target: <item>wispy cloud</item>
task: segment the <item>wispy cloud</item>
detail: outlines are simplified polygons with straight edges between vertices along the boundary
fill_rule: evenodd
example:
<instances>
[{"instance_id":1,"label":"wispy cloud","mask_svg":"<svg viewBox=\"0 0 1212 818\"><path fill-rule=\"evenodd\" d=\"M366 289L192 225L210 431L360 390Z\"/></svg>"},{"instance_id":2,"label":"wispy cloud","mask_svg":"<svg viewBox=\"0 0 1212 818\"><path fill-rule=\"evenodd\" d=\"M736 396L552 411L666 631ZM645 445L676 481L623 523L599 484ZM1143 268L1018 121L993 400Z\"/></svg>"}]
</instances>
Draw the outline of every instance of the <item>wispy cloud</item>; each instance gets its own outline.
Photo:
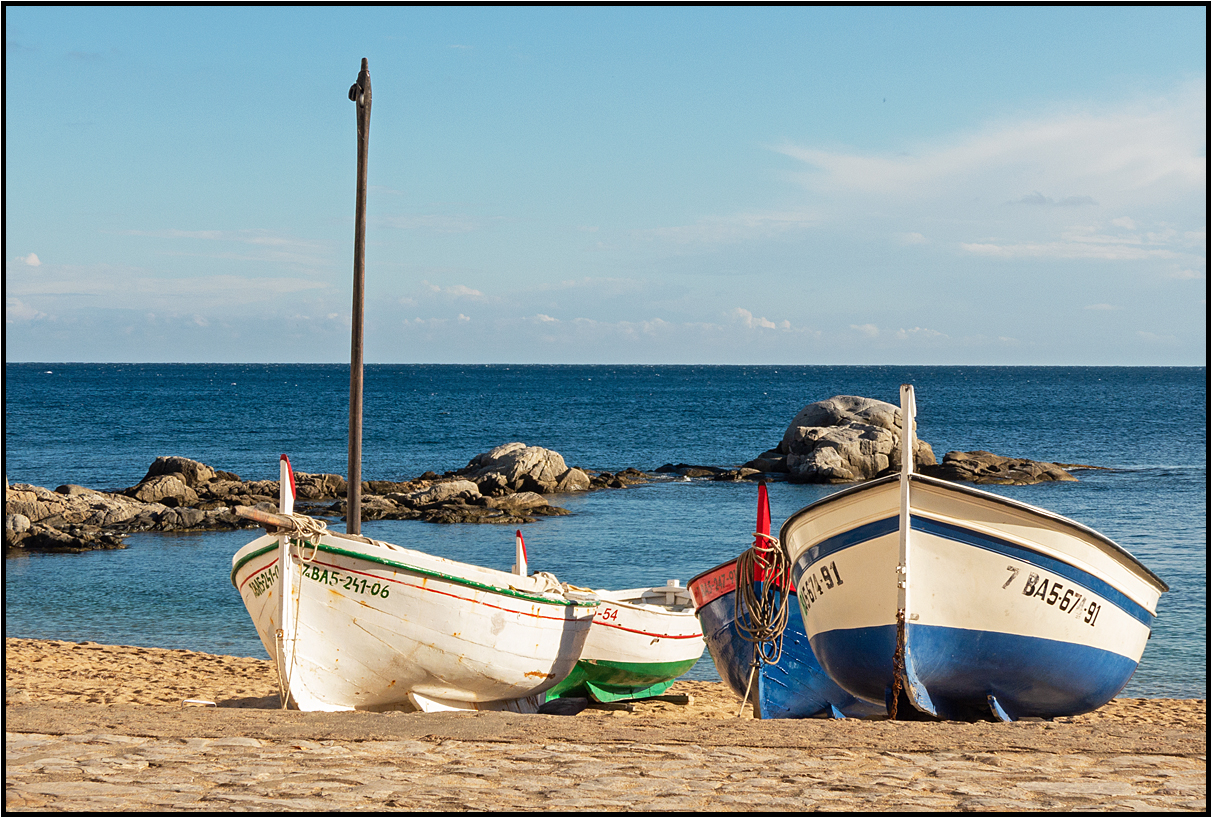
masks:
<instances>
[{"instance_id":1,"label":"wispy cloud","mask_svg":"<svg viewBox=\"0 0 1212 818\"><path fill-rule=\"evenodd\" d=\"M733 320L751 329L755 328L776 330L780 329L785 330L790 330L791 326L790 321L786 320L776 323L764 317L755 317L752 312L746 309L738 307L731 311L730 316Z\"/></svg>"},{"instance_id":2,"label":"wispy cloud","mask_svg":"<svg viewBox=\"0 0 1212 818\"><path fill-rule=\"evenodd\" d=\"M16 257L16 260L23 263L28 266L37 267L43 263L35 253L31 253L25 256L20 256Z\"/></svg>"},{"instance_id":3,"label":"wispy cloud","mask_svg":"<svg viewBox=\"0 0 1212 818\"><path fill-rule=\"evenodd\" d=\"M919 327L915 327L911 329L899 329L893 334L893 338L898 341L909 341L932 340L945 339L948 335L932 329Z\"/></svg>"},{"instance_id":4,"label":"wispy cloud","mask_svg":"<svg viewBox=\"0 0 1212 818\"><path fill-rule=\"evenodd\" d=\"M143 270L107 265L58 266L26 276L5 276L8 293L15 296L65 297L70 296L86 296L97 299L94 304L138 309L151 303L162 309L165 304L179 305L190 299L215 305L273 300L289 294L326 288L326 283L301 278L281 277L258 278L229 275L213 275L168 278L151 275Z\"/></svg>"},{"instance_id":5,"label":"wispy cloud","mask_svg":"<svg viewBox=\"0 0 1212 818\"><path fill-rule=\"evenodd\" d=\"M6 307L5 318L6 324L26 322L45 319L48 315L16 298L6 298Z\"/></svg>"},{"instance_id":6,"label":"wispy cloud","mask_svg":"<svg viewBox=\"0 0 1212 818\"><path fill-rule=\"evenodd\" d=\"M1098 204L1091 196L1069 196L1059 199L1046 196L1037 191L1012 203L1041 206L1076 207Z\"/></svg>"},{"instance_id":7,"label":"wispy cloud","mask_svg":"<svg viewBox=\"0 0 1212 818\"><path fill-rule=\"evenodd\" d=\"M484 294L480 291L462 284L458 284L447 286L443 286L431 283L428 281L421 282L428 292L435 294L439 294L457 299L465 299L482 300L485 298Z\"/></svg>"},{"instance_id":8,"label":"wispy cloud","mask_svg":"<svg viewBox=\"0 0 1212 818\"><path fill-rule=\"evenodd\" d=\"M916 199L981 192L994 201L1076 205L1130 199L1151 188L1163 193L1175 190L1202 191L1206 180L1206 157L1203 152L1206 117L1206 82L1187 85L1172 97L1102 111L1081 110L1030 120L997 122L942 145L924 144L895 155L865 155L786 144L777 150L810 166L813 172L800 178L813 190L878 194ZM1048 189L1068 192L1043 196L1034 180L1048 180ZM1026 191L1014 192L1025 184L1032 185Z\"/></svg>"},{"instance_id":9,"label":"wispy cloud","mask_svg":"<svg viewBox=\"0 0 1212 818\"><path fill-rule=\"evenodd\" d=\"M970 254L1006 258L1044 258L1122 260L1175 259L1188 254L1194 249L1173 228L1151 232L1121 231L1114 234L1091 224L1067 229L1057 240L1038 242L1002 242L998 241L962 242L960 247ZM1108 227L1123 224L1126 220L1116 219Z\"/></svg>"},{"instance_id":10,"label":"wispy cloud","mask_svg":"<svg viewBox=\"0 0 1212 818\"><path fill-rule=\"evenodd\" d=\"M1182 269L1163 274L1167 278L1183 281L1206 278L1206 273L1197 271L1190 269Z\"/></svg>"},{"instance_id":11,"label":"wispy cloud","mask_svg":"<svg viewBox=\"0 0 1212 818\"><path fill-rule=\"evenodd\" d=\"M199 256L218 259L248 261L264 261L311 266L322 265L329 250L325 243L288 236L262 229L245 229L232 231L216 230L188 230L171 228L156 230L121 230L120 235L170 240L176 243L165 253L177 256ZM185 249L199 242L257 247L261 252L237 252L229 250L212 250L200 251Z\"/></svg>"},{"instance_id":12,"label":"wispy cloud","mask_svg":"<svg viewBox=\"0 0 1212 818\"><path fill-rule=\"evenodd\" d=\"M820 216L813 209L799 210L738 213L730 216L706 217L691 225L660 227L634 231L633 235L640 239L659 240L678 245L714 245L775 238L812 227L821 221Z\"/></svg>"},{"instance_id":13,"label":"wispy cloud","mask_svg":"<svg viewBox=\"0 0 1212 818\"><path fill-rule=\"evenodd\" d=\"M404 230L415 230L443 234L467 233L477 231L483 227L483 223L479 220L468 216L460 215L423 214L419 215L406 215L383 217L375 220L376 224L385 227Z\"/></svg>"}]
</instances>

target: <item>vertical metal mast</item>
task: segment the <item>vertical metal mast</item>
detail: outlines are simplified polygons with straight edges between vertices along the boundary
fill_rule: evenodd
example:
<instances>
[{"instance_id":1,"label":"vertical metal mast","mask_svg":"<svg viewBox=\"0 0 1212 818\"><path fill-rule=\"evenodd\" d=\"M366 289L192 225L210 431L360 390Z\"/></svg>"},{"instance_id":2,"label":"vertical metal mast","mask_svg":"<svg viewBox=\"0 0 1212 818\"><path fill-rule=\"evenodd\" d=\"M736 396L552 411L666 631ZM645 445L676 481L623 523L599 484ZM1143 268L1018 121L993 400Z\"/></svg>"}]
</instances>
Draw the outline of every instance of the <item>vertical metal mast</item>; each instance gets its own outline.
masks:
<instances>
[{"instance_id":1,"label":"vertical metal mast","mask_svg":"<svg viewBox=\"0 0 1212 818\"><path fill-rule=\"evenodd\" d=\"M349 445L348 464L346 528L348 533L360 534L361 466L363 376L363 335L364 267L368 144L372 97L368 60L363 58L357 80L349 91L349 100L356 102L358 156L354 253L354 271L351 346Z\"/></svg>"}]
</instances>

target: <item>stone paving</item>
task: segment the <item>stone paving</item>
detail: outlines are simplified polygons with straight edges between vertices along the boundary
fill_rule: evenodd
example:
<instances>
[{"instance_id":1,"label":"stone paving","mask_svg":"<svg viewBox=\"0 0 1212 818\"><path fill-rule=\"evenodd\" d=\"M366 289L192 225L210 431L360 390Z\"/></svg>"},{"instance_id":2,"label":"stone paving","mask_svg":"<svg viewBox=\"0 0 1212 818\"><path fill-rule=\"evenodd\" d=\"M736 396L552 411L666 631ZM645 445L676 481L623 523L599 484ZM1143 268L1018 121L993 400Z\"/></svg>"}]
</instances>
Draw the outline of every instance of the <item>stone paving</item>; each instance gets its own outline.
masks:
<instances>
[{"instance_id":1,"label":"stone paving","mask_svg":"<svg viewBox=\"0 0 1212 818\"><path fill-rule=\"evenodd\" d=\"M93 732L70 735L6 732L6 811L103 812L461 811L760 812L819 810L877 812L930 811L1207 811L1206 754L1100 753L1086 742L1080 751L999 748L996 752L935 750L923 752L838 747L751 747L704 743L652 743L618 740L588 744L520 736L515 729L501 740L461 740L438 735L389 740L287 738L136 736Z\"/></svg>"}]
</instances>

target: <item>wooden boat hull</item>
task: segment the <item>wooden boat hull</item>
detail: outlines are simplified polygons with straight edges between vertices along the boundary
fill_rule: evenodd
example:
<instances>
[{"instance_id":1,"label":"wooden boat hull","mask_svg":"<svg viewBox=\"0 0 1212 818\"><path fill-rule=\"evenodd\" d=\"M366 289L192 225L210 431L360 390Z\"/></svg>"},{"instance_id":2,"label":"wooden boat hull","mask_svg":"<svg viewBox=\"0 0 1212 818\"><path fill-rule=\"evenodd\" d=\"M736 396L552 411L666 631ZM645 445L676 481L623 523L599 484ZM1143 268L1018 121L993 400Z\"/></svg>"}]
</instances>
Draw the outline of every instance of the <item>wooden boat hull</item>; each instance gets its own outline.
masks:
<instances>
[{"instance_id":1,"label":"wooden boat hull","mask_svg":"<svg viewBox=\"0 0 1212 818\"><path fill-rule=\"evenodd\" d=\"M602 702L647 698L664 693L676 678L687 672L697 663L705 647L702 631L686 589L668 586L618 591L594 590L601 601L580 658L570 675L547 693L548 700L563 696L583 696Z\"/></svg>"},{"instance_id":2,"label":"wooden boat hull","mask_svg":"<svg viewBox=\"0 0 1212 818\"><path fill-rule=\"evenodd\" d=\"M326 533L314 544L291 546L288 571L281 570L279 535L263 536L234 554L231 580L241 594L268 654L276 660L289 705L302 710L467 709L508 709L513 701L535 699L570 674L583 648L597 603L596 598L562 595L558 583L539 577L523 577L460 563L360 537ZM281 595L287 594L284 614ZM290 577L284 588L283 572Z\"/></svg>"},{"instance_id":3,"label":"wooden boat hull","mask_svg":"<svg viewBox=\"0 0 1212 818\"><path fill-rule=\"evenodd\" d=\"M695 577L687 584L697 604L696 612L701 624L709 653L721 678L739 698L745 698L747 691L758 718L802 718L823 715L870 716L884 711L859 700L832 680L821 666L805 633L798 603L793 591L789 604L788 620L783 636L783 652L778 664L761 664L751 683L750 678L754 654L754 644L743 637L736 627L736 571L737 559L733 559Z\"/></svg>"},{"instance_id":4,"label":"wooden boat hull","mask_svg":"<svg viewBox=\"0 0 1212 818\"><path fill-rule=\"evenodd\" d=\"M1123 688L1140 661L1165 584L1120 547L1091 529L1053 513L968 487L914 474L880 479L830 496L799 511L785 522L779 535L790 561L807 636L823 668L845 691L864 699L948 719L1050 717L1088 712L1106 703ZM902 480L908 479L908 514L901 515ZM902 516L909 522L902 538Z\"/></svg>"}]
</instances>

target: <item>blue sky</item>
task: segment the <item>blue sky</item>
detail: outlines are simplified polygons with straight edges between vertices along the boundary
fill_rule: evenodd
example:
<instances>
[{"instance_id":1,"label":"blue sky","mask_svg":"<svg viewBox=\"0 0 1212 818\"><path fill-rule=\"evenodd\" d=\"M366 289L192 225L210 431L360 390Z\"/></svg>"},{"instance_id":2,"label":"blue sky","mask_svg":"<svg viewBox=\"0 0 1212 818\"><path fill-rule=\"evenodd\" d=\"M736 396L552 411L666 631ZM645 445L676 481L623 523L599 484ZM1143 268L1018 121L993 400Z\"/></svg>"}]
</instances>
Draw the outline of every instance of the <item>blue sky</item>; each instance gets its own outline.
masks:
<instances>
[{"instance_id":1,"label":"blue sky","mask_svg":"<svg viewBox=\"0 0 1212 818\"><path fill-rule=\"evenodd\" d=\"M355 112L346 92L367 56L373 85L368 195L366 361L379 362L1203 365L1207 338L1206 7L259 7L5 7L5 349L9 361L348 361L356 146Z\"/></svg>"}]
</instances>

